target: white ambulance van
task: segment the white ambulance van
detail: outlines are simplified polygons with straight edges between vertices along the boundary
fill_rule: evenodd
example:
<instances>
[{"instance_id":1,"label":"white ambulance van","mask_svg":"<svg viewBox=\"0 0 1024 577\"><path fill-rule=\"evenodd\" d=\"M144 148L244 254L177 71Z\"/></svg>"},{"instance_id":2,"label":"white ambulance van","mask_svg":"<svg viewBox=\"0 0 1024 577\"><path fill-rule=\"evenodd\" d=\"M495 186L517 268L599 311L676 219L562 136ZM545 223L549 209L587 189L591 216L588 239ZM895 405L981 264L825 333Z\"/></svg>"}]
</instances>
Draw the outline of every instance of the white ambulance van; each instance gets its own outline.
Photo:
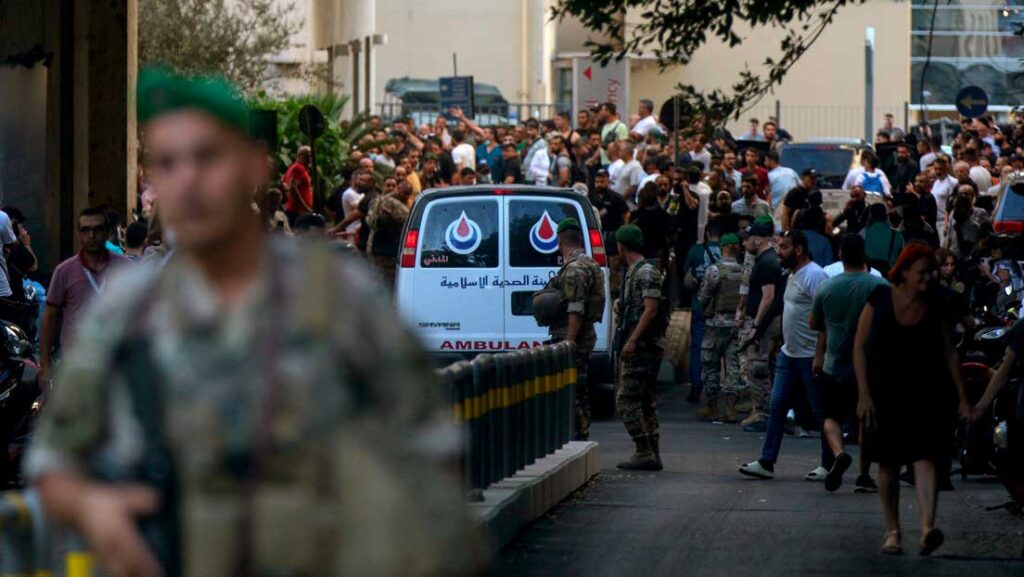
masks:
<instances>
[{"instance_id":1,"label":"white ambulance van","mask_svg":"<svg viewBox=\"0 0 1024 577\"><path fill-rule=\"evenodd\" d=\"M547 328L538 327L532 314L532 295L556 275L562 263L558 248L557 223L570 216L581 222L586 252L605 269L604 284L608 292L607 260L599 222L587 197L569 189L515 185L479 185L427 190L417 198L403 234L403 243L396 283L397 304L402 317L417 331L423 344L439 363L464 359L483 353L496 353L540 346L548 340ZM611 298L609 294L602 322L596 326L597 342L590 366L590 386L614 382L611 372Z\"/></svg>"}]
</instances>

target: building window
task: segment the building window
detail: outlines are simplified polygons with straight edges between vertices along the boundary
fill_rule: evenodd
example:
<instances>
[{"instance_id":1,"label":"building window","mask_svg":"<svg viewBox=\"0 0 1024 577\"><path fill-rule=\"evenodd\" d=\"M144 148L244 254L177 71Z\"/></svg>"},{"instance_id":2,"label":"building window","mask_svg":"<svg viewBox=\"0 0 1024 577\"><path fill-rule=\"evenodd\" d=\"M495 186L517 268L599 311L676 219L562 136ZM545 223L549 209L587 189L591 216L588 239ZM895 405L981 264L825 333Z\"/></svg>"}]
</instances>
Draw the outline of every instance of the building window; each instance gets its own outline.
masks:
<instances>
[{"instance_id":1,"label":"building window","mask_svg":"<svg viewBox=\"0 0 1024 577\"><path fill-rule=\"evenodd\" d=\"M567 68L561 67L555 69L557 91L555 100L559 110L570 110L572 105L573 89L573 83L572 68Z\"/></svg>"},{"instance_id":2,"label":"building window","mask_svg":"<svg viewBox=\"0 0 1024 577\"><path fill-rule=\"evenodd\" d=\"M1019 35L1024 25L1024 3L1017 0L990 0L985 4L964 0L940 1L936 9L933 0L913 0L911 18L911 57L912 103L934 105L953 105L958 91L964 86L977 85L988 93L991 106L1015 106L1024 104L1024 68L1020 60L1024 55L1024 37ZM931 34L931 53L929 58L928 47L934 8L934 30Z\"/></svg>"}]
</instances>

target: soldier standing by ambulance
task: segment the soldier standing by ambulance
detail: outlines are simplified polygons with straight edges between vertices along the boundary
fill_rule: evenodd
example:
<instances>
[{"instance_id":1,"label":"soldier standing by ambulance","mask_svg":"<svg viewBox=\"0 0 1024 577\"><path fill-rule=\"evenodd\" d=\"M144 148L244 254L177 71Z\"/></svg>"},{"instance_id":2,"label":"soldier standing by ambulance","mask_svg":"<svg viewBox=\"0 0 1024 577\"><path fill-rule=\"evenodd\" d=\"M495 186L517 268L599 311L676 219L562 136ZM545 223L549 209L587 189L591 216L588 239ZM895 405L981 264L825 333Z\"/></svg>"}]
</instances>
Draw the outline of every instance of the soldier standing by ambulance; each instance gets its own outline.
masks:
<instances>
[{"instance_id":1,"label":"soldier standing by ambulance","mask_svg":"<svg viewBox=\"0 0 1024 577\"><path fill-rule=\"evenodd\" d=\"M550 334L553 343L566 341L576 344L576 365L578 377L576 388L576 440L588 440L591 421L591 410L587 371L590 358L596 343L595 323L600 321L605 305L604 273L599 265L587 255L584 247L581 226L575 218L566 218L559 223L557 231L563 265L549 287L564 306L550 323Z\"/></svg>"},{"instance_id":2,"label":"soldier standing by ambulance","mask_svg":"<svg viewBox=\"0 0 1024 577\"><path fill-rule=\"evenodd\" d=\"M636 225L627 225L617 231L616 238L619 250L627 266L627 273L623 283L623 297L616 307L618 318L617 341L621 344L620 354L621 362L619 387L616 398L617 410L636 446L636 452L629 460L618 465L618 469L659 471L663 468L660 458L659 433L656 394L657 379L663 354L663 339L668 323L668 306L663 291L663 276L656 262L645 260L643 254L643 232Z\"/></svg>"},{"instance_id":3,"label":"soldier standing by ambulance","mask_svg":"<svg viewBox=\"0 0 1024 577\"><path fill-rule=\"evenodd\" d=\"M740 249L738 236L730 233L723 236L720 241L722 260L712 265L706 270L697 296L706 312L706 334L701 348L702 376L707 405L697 413L701 421L714 421L719 419L719 397L723 388L726 394L725 411L722 420L727 423L739 422L736 406L741 389L738 326L736 315L740 302L740 288L743 278L743 266L736 260ZM725 366L725 382L723 387L721 375L723 361Z\"/></svg>"}]
</instances>

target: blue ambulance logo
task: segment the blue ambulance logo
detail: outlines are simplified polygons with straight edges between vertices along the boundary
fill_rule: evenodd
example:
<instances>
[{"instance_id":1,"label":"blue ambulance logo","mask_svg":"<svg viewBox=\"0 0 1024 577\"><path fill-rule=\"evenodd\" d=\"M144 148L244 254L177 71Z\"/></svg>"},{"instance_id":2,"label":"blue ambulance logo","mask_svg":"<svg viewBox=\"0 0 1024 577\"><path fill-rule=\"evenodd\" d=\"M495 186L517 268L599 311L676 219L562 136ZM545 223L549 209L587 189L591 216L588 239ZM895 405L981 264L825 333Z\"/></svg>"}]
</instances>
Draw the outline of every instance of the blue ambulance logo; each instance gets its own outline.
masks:
<instances>
[{"instance_id":1,"label":"blue ambulance logo","mask_svg":"<svg viewBox=\"0 0 1024 577\"><path fill-rule=\"evenodd\" d=\"M538 252L544 254L552 254L558 250L557 225L546 210L539 220L533 226L530 231L529 240L532 247Z\"/></svg>"},{"instance_id":2,"label":"blue ambulance logo","mask_svg":"<svg viewBox=\"0 0 1024 577\"><path fill-rule=\"evenodd\" d=\"M481 243L482 239L482 233L480 228L477 223L468 218L464 210L458 219L452 222L446 230L445 238L447 246L452 252L462 255L467 255L475 252Z\"/></svg>"}]
</instances>

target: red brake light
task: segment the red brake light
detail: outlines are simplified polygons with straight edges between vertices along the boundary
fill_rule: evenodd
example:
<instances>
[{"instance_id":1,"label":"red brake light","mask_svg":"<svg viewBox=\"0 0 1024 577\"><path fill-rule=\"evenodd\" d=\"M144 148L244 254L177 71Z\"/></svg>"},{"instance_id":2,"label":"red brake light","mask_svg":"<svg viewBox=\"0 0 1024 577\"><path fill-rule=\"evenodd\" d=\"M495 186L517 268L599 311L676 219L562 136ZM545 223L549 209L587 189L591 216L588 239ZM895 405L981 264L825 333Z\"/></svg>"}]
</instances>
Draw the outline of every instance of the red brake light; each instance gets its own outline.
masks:
<instances>
[{"instance_id":1,"label":"red brake light","mask_svg":"<svg viewBox=\"0 0 1024 577\"><path fill-rule=\"evenodd\" d=\"M602 236L600 230L590 229L589 233L592 253L592 257L597 264L602 267L607 266L607 259Z\"/></svg>"},{"instance_id":2,"label":"red brake light","mask_svg":"<svg viewBox=\"0 0 1024 577\"><path fill-rule=\"evenodd\" d=\"M418 230L413 229L408 231L403 246L401 258L401 268L411 268L415 267L416 261L416 252L418 244L418 240L419 234Z\"/></svg>"},{"instance_id":3,"label":"red brake light","mask_svg":"<svg viewBox=\"0 0 1024 577\"><path fill-rule=\"evenodd\" d=\"M1014 221L997 221L992 225L995 232L1000 234L1015 233L1024 233L1024 222Z\"/></svg>"},{"instance_id":4,"label":"red brake light","mask_svg":"<svg viewBox=\"0 0 1024 577\"><path fill-rule=\"evenodd\" d=\"M510 195L514 194L515 191L506 189L495 189L493 192L494 195L499 196Z\"/></svg>"}]
</instances>

